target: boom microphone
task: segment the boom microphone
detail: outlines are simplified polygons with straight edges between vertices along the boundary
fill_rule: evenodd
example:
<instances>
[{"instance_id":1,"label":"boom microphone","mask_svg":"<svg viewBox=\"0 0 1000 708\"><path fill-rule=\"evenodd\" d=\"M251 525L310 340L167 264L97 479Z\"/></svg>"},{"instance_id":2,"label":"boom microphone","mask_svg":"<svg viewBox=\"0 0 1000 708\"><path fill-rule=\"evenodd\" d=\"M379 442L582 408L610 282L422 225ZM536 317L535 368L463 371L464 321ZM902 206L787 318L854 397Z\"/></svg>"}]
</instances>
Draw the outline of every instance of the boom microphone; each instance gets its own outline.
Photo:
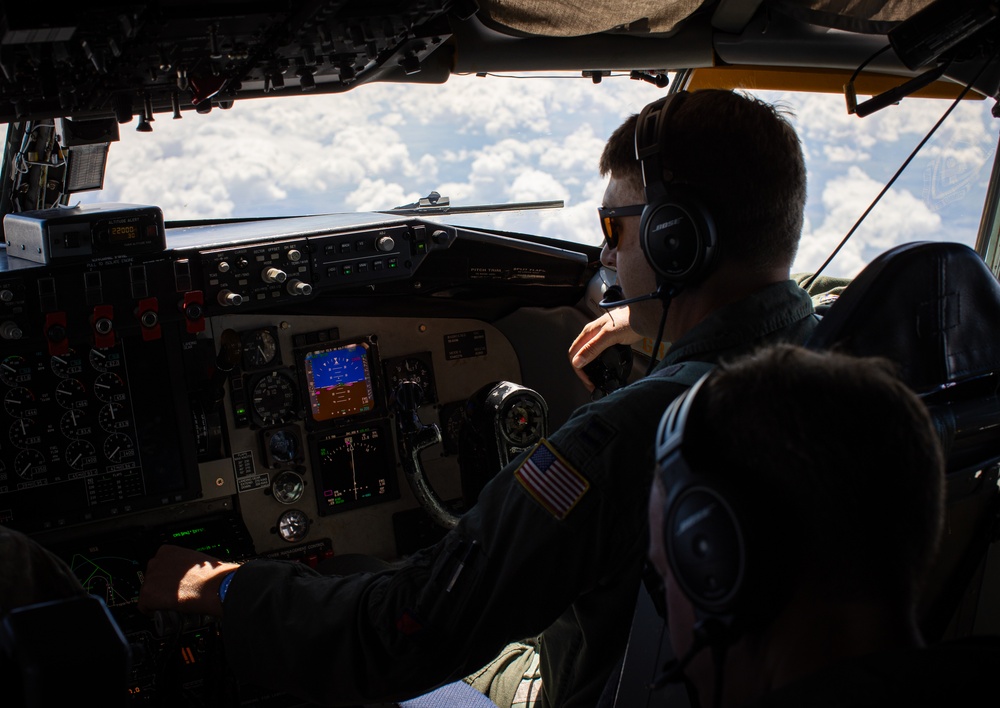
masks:
<instances>
[{"instance_id":1,"label":"boom microphone","mask_svg":"<svg viewBox=\"0 0 1000 708\"><path fill-rule=\"evenodd\" d=\"M666 288L661 284L655 291L644 295L626 299L622 299L623 295L621 288L617 285L613 285L607 289L601 301L597 303L598 307L605 309L632 304L638 302L654 299L668 299L677 293L673 288Z\"/></svg>"}]
</instances>

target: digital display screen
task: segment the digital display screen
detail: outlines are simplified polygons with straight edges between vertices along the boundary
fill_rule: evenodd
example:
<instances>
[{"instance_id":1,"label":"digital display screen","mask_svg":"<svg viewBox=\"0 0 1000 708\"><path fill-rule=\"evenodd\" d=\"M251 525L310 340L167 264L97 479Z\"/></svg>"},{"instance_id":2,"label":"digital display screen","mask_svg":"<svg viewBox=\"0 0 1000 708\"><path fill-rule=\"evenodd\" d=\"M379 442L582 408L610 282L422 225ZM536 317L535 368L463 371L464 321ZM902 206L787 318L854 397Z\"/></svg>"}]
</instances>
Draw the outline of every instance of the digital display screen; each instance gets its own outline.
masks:
<instances>
[{"instance_id":1,"label":"digital display screen","mask_svg":"<svg viewBox=\"0 0 1000 708\"><path fill-rule=\"evenodd\" d=\"M314 468L317 472L315 485L318 510L322 516L400 498L391 435L384 420L366 425L318 436L313 440Z\"/></svg>"},{"instance_id":2,"label":"digital display screen","mask_svg":"<svg viewBox=\"0 0 1000 708\"><path fill-rule=\"evenodd\" d=\"M375 407L375 398L369 345L365 341L307 352L304 357L303 364L309 400L311 417L314 421L321 422L372 412Z\"/></svg>"},{"instance_id":3,"label":"digital display screen","mask_svg":"<svg viewBox=\"0 0 1000 708\"><path fill-rule=\"evenodd\" d=\"M137 223L119 224L113 225L108 228L109 238L109 242L114 243L136 240L139 235L139 227Z\"/></svg>"}]
</instances>

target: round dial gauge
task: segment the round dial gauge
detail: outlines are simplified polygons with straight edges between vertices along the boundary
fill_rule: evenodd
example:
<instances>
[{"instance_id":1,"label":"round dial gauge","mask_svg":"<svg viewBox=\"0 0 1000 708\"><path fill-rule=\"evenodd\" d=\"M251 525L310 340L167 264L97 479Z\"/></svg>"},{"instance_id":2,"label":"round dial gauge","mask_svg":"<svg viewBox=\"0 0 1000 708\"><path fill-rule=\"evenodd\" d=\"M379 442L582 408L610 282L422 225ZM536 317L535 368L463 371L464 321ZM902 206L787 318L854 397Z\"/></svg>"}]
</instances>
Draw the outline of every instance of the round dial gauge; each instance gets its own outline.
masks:
<instances>
[{"instance_id":1,"label":"round dial gauge","mask_svg":"<svg viewBox=\"0 0 1000 708\"><path fill-rule=\"evenodd\" d=\"M88 358L91 367L97 371L103 372L112 371L119 369L121 365L121 351L117 348L92 348L89 353Z\"/></svg>"},{"instance_id":2,"label":"round dial gauge","mask_svg":"<svg viewBox=\"0 0 1000 708\"><path fill-rule=\"evenodd\" d=\"M94 446L89 441L78 439L71 442L66 449L65 459L72 469L77 470L82 470L95 467L97 463L97 457Z\"/></svg>"},{"instance_id":3,"label":"round dial gauge","mask_svg":"<svg viewBox=\"0 0 1000 708\"><path fill-rule=\"evenodd\" d=\"M104 372L98 376L93 385L94 393L99 400L105 403L124 400L125 396L125 385L123 380L118 374L111 372Z\"/></svg>"},{"instance_id":4,"label":"round dial gauge","mask_svg":"<svg viewBox=\"0 0 1000 708\"><path fill-rule=\"evenodd\" d=\"M71 349L64 354L60 355L53 355L50 360L51 371L61 378L75 377L81 373L83 369L83 362L81 356Z\"/></svg>"},{"instance_id":5,"label":"round dial gauge","mask_svg":"<svg viewBox=\"0 0 1000 708\"><path fill-rule=\"evenodd\" d=\"M402 381L410 381L419 385L422 394L420 405L435 403L437 399L432 371L429 363L416 356L410 356L390 363L387 367L387 375L390 391L395 391Z\"/></svg>"},{"instance_id":6,"label":"round dial gauge","mask_svg":"<svg viewBox=\"0 0 1000 708\"><path fill-rule=\"evenodd\" d=\"M68 438L76 438L92 433L91 425L86 414L78 409L70 409L63 413L60 419L59 426L61 433Z\"/></svg>"},{"instance_id":7,"label":"round dial gauge","mask_svg":"<svg viewBox=\"0 0 1000 708\"><path fill-rule=\"evenodd\" d=\"M30 366L24 357L17 355L9 355L0 362L0 381L9 386L23 385L31 380L32 370Z\"/></svg>"},{"instance_id":8,"label":"round dial gauge","mask_svg":"<svg viewBox=\"0 0 1000 708\"><path fill-rule=\"evenodd\" d=\"M526 447L538 441L541 437L541 432L545 415L538 401L526 396L518 396L509 402L501 417L500 425L503 435L512 443L517 446Z\"/></svg>"},{"instance_id":9,"label":"round dial gauge","mask_svg":"<svg viewBox=\"0 0 1000 708\"><path fill-rule=\"evenodd\" d=\"M109 433L120 431L126 429L130 426L130 421L126 413L124 406L118 403L110 403L102 406L98 414L98 422L102 429Z\"/></svg>"},{"instance_id":10,"label":"round dial gauge","mask_svg":"<svg viewBox=\"0 0 1000 708\"><path fill-rule=\"evenodd\" d=\"M294 472L288 471L284 471L275 477L271 488L273 497L279 502L283 504L290 504L294 503L300 499L304 490L304 479Z\"/></svg>"},{"instance_id":11,"label":"round dial gauge","mask_svg":"<svg viewBox=\"0 0 1000 708\"><path fill-rule=\"evenodd\" d=\"M126 462L132 459L135 455L134 444L131 438L124 434L120 433L113 433L106 438L103 447L104 454L111 462L118 463Z\"/></svg>"},{"instance_id":12,"label":"round dial gauge","mask_svg":"<svg viewBox=\"0 0 1000 708\"><path fill-rule=\"evenodd\" d=\"M21 478L25 480L30 481L40 476L44 475L47 469L45 459L39 451L32 449L28 449L20 451L14 461L14 469Z\"/></svg>"},{"instance_id":13,"label":"round dial gauge","mask_svg":"<svg viewBox=\"0 0 1000 708\"><path fill-rule=\"evenodd\" d=\"M308 532L310 521L303 511L296 509L290 509L282 514L278 519L277 530L282 539L288 542L297 542L304 538Z\"/></svg>"},{"instance_id":14,"label":"round dial gauge","mask_svg":"<svg viewBox=\"0 0 1000 708\"><path fill-rule=\"evenodd\" d=\"M295 385L286 375L277 372L273 372L258 380L253 389L251 398L253 410L259 419L266 425L270 425L284 422L294 417L295 395Z\"/></svg>"},{"instance_id":15,"label":"round dial gauge","mask_svg":"<svg viewBox=\"0 0 1000 708\"><path fill-rule=\"evenodd\" d=\"M13 417L30 416L37 414L37 410L35 406L35 396L29 389L22 387L16 387L7 392L4 398L4 408L9 415Z\"/></svg>"},{"instance_id":16,"label":"round dial gauge","mask_svg":"<svg viewBox=\"0 0 1000 708\"><path fill-rule=\"evenodd\" d=\"M86 396L86 390L83 384L79 380L72 378L66 378L61 381L56 388L55 393L55 397L58 403L63 407L68 409L85 407L88 402Z\"/></svg>"},{"instance_id":17,"label":"round dial gauge","mask_svg":"<svg viewBox=\"0 0 1000 708\"><path fill-rule=\"evenodd\" d=\"M9 430L9 437L14 446L21 448L27 448L34 445L38 445L41 441L40 426L34 419L28 418L18 418L11 423Z\"/></svg>"},{"instance_id":18,"label":"round dial gauge","mask_svg":"<svg viewBox=\"0 0 1000 708\"><path fill-rule=\"evenodd\" d=\"M260 368L270 365L274 360L278 351L278 344L270 329L261 329L246 334L243 343L243 350L246 368Z\"/></svg>"},{"instance_id":19,"label":"round dial gauge","mask_svg":"<svg viewBox=\"0 0 1000 708\"><path fill-rule=\"evenodd\" d=\"M297 457L298 451L298 439L290 430L277 430L272 434L268 440L268 449L272 457L275 461L285 463L293 461Z\"/></svg>"}]
</instances>

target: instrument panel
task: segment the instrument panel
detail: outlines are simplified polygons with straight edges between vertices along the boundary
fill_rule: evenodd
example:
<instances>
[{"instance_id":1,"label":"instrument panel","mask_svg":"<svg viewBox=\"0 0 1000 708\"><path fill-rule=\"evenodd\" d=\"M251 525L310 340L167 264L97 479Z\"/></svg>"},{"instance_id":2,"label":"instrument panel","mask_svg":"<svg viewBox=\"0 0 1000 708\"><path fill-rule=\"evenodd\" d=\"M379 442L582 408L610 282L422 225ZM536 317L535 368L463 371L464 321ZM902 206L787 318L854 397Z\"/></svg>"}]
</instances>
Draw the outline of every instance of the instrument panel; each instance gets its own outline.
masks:
<instances>
[{"instance_id":1,"label":"instrument panel","mask_svg":"<svg viewBox=\"0 0 1000 708\"><path fill-rule=\"evenodd\" d=\"M359 553L392 560L427 546L445 533L406 482L406 430L438 426L442 441L419 452L424 474L437 495L457 514L471 503L488 477L544 434L545 400L521 385L524 364L537 355L560 356L584 319L562 318L565 342L533 338L534 318L520 319L519 309L577 299L589 259L557 249L495 237L393 216L333 216L167 229L168 249L76 257L65 248L51 248L49 263L0 258L0 524L26 532L68 562L86 589L104 599L133 647L132 704L174 699L179 685L164 684L164 665L196 699L220 679L182 658L202 651L219 630L190 619L173 628L156 625L134 609L146 561L164 541L188 546L231 561L259 557L295 560L316 567ZM526 260L549 265L544 290L512 265ZM240 686L239 702L287 706L287 697L260 696ZM478 395L493 388L502 393L503 405L472 409ZM497 307L494 298L507 288L521 305ZM561 397L564 409L586 401L582 386L578 398Z\"/></svg>"}]
</instances>

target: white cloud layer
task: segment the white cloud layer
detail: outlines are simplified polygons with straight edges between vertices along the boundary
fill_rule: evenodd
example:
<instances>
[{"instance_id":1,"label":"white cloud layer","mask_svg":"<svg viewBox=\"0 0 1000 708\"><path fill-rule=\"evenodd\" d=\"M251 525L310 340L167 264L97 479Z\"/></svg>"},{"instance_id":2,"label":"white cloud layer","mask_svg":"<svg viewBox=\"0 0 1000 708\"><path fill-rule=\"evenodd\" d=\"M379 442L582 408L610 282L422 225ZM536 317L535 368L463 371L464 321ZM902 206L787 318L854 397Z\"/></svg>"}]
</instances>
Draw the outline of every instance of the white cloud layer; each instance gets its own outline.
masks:
<instances>
[{"instance_id":1,"label":"white cloud layer","mask_svg":"<svg viewBox=\"0 0 1000 708\"><path fill-rule=\"evenodd\" d=\"M563 199L564 209L509 212L454 220L593 244L601 241L595 213L605 185L596 167L605 140L625 117L661 95L661 89L623 77L608 77L598 85L578 77L557 79L456 76L444 85L365 85L344 94L239 102L230 110L201 115L187 112L181 121L158 116L152 133L138 133L122 125L122 141L113 145L104 191L80 195L84 201L118 201L161 206L167 220L388 209L436 191L451 198L453 206ZM948 102L908 99L862 120L846 114L841 96L764 93L764 97L788 107L804 145L809 171L808 219L795 269L812 270L820 264L945 109ZM876 254L896 243L919 238L947 238L973 244L995 144L995 130L985 102L969 102L959 107L926 146L830 267L830 274L853 274Z\"/></svg>"}]
</instances>

